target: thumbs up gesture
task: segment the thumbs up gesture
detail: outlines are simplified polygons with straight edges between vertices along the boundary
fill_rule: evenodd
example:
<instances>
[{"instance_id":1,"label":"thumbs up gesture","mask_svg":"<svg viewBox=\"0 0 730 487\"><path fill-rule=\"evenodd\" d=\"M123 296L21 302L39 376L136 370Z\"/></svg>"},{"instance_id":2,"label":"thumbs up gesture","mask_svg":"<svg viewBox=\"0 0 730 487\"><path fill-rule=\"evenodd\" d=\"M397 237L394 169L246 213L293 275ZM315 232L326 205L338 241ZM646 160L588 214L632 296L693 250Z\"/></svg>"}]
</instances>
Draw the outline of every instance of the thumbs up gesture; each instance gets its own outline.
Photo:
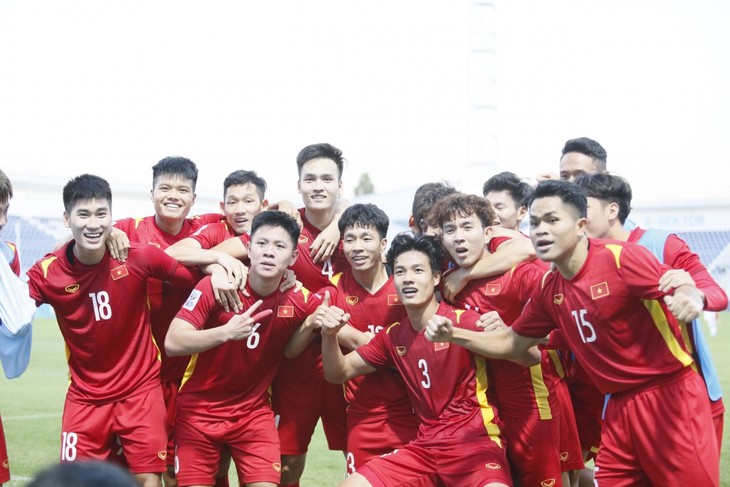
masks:
<instances>
[{"instance_id":1,"label":"thumbs up gesture","mask_svg":"<svg viewBox=\"0 0 730 487\"><path fill-rule=\"evenodd\" d=\"M350 314L339 308L337 306L331 305L331 297L329 291L325 291L325 293L322 304L318 307L314 321L316 325L320 328L323 335L335 335L340 328L349 322Z\"/></svg>"}]
</instances>

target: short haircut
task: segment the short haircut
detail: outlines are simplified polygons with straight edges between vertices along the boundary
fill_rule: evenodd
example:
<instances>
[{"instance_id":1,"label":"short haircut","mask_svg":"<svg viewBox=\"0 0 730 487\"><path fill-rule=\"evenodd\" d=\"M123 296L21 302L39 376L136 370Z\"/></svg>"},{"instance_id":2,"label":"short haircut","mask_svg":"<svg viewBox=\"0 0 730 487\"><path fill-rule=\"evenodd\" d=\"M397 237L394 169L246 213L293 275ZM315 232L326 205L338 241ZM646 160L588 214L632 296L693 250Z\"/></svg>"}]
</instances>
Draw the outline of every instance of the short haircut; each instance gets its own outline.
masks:
<instances>
[{"instance_id":1,"label":"short haircut","mask_svg":"<svg viewBox=\"0 0 730 487\"><path fill-rule=\"evenodd\" d=\"M63 202L66 213L70 213L77 202L92 199L107 200L111 210L112 198L112 193L108 182L104 179L98 176L89 174L84 174L74 178L67 182L63 189Z\"/></svg>"},{"instance_id":2,"label":"short haircut","mask_svg":"<svg viewBox=\"0 0 730 487\"><path fill-rule=\"evenodd\" d=\"M419 251L427 256L433 274L441 274L441 266L444 260L445 255L445 251L439 238L429 235L424 234L416 235L409 231L405 231L395 236L386 255L387 263L391 269L394 269L394 264L397 257L402 254L409 251Z\"/></svg>"},{"instance_id":3,"label":"short haircut","mask_svg":"<svg viewBox=\"0 0 730 487\"><path fill-rule=\"evenodd\" d=\"M566 204L573 208L576 214L580 218L586 218L587 214L587 202L585 194L581 188L571 182L560 180L546 180L539 183L532 194L526 199L526 206L529 208L536 199L550 197L558 197Z\"/></svg>"},{"instance_id":4,"label":"short haircut","mask_svg":"<svg viewBox=\"0 0 730 487\"><path fill-rule=\"evenodd\" d=\"M526 198L533 190L529 184L521 179L515 174L511 172L502 172L493 176L486 181L483 186L483 194L486 198L487 193L494 192L506 191L514 201L517 208L523 206Z\"/></svg>"},{"instance_id":5,"label":"short haircut","mask_svg":"<svg viewBox=\"0 0 730 487\"><path fill-rule=\"evenodd\" d=\"M178 156L170 156L162 159L152 167L153 171L153 187L160 176L178 176L192 181L193 190L195 190L198 176L198 170L194 162L184 157Z\"/></svg>"},{"instance_id":6,"label":"short haircut","mask_svg":"<svg viewBox=\"0 0 730 487\"><path fill-rule=\"evenodd\" d=\"M259 229L266 227L278 227L283 229L290 235L294 249L296 249L300 233L300 229L296 220L284 212L272 210L264 211L255 216L252 223L250 234L252 240Z\"/></svg>"},{"instance_id":7,"label":"short haircut","mask_svg":"<svg viewBox=\"0 0 730 487\"><path fill-rule=\"evenodd\" d=\"M437 222L443 227L443 223L448 220L458 217L467 217L473 214L476 214L483 226L487 227L492 225L494 220L494 212L489 202L484 198L473 194L455 193L446 197L438 203L434 210L434 214Z\"/></svg>"},{"instance_id":8,"label":"short haircut","mask_svg":"<svg viewBox=\"0 0 730 487\"><path fill-rule=\"evenodd\" d=\"M607 173L584 174L575 179L573 183L582 188L587 197L592 197L609 203L613 202L617 204L619 208L618 217L621 224L625 222L631 210L632 191L630 185L627 180L619 176L611 175Z\"/></svg>"},{"instance_id":9,"label":"short haircut","mask_svg":"<svg viewBox=\"0 0 730 487\"><path fill-rule=\"evenodd\" d=\"M224 191L224 199L228 190L232 186L236 186L240 185L251 184L255 186L261 201L265 200L265 195L267 188L267 182L254 171L244 170L236 170L229 174L225 179L223 183Z\"/></svg>"},{"instance_id":10,"label":"short haircut","mask_svg":"<svg viewBox=\"0 0 730 487\"><path fill-rule=\"evenodd\" d=\"M340 179L343 173L344 161L341 150L328 143L320 143L306 146L301 150L297 156L297 162L298 172L301 176L302 167L309 161L320 158L324 158L332 160L336 165L338 169L338 179Z\"/></svg>"},{"instance_id":11,"label":"short haircut","mask_svg":"<svg viewBox=\"0 0 730 487\"><path fill-rule=\"evenodd\" d=\"M368 203L369 204L354 204L346 209L341 216L338 222L338 227L341 235L345 233L346 229L356 227L376 229L381 239L386 238L389 226L389 219L386 213L376 205Z\"/></svg>"},{"instance_id":12,"label":"short haircut","mask_svg":"<svg viewBox=\"0 0 730 487\"><path fill-rule=\"evenodd\" d=\"M12 184L10 180L4 172L0 169L0 203L8 203L13 196L13 189Z\"/></svg>"},{"instance_id":13,"label":"short haircut","mask_svg":"<svg viewBox=\"0 0 730 487\"><path fill-rule=\"evenodd\" d=\"M133 476L128 471L113 463L87 460L56 464L47 467L43 470L29 483L27 487L95 487L99 486L112 487L134 487L139 485Z\"/></svg>"},{"instance_id":14,"label":"short haircut","mask_svg":"<svg viewBox=\"0 0 730 487\"><path fill-rule=\"evenodd\" d=\"M607 163L607 151L596 141L586 137L581 137L579 138L571 139L566 142L562 150L562 155L572 152L575 152L583 154L592 158L594 163L599 171L606 171Z\"/></svg>"},{"instance_id":15,"label":"short haircut","mask_svg":"<svg viewBox=\"0 0 730 487\"><path fill-rule=\"evenodd\" d=\"M427 218L431 209L443 198L458 191L455 188L447 183L443 182L432 182L421 185L414 194L411 213L416 226L420 228L421 220Z\"/></svg>"}]
</instances>

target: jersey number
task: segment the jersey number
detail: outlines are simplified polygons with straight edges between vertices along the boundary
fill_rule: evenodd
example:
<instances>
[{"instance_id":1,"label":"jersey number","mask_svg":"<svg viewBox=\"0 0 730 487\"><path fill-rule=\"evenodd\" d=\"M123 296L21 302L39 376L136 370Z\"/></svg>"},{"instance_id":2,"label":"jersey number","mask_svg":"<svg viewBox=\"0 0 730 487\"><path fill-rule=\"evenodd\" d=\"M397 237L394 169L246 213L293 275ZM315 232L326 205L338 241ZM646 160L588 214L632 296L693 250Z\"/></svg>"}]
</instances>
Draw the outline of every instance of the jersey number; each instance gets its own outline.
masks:
<instances>
[{"instance_id":1,"label":"jersey number","mask_svg":"<svg viewBox=\"0 0 730 487\"><path fill-rule=\"evenodd\" d=\"M418 361L418 366L421 370L423 375L425 379L421 381L421 385L426 389L429 389L431 384L427 363L424 358Z\"/></svg>"},{"instance_id":2,"label":"jersey number","mask_svg":"<svg viewBox=\"0 0 730 487\"><path fill-rule=\"evenodd\" d=\"M384 329L384 327L379 325L374 325L370 324L372 325L368 325L368 329L371 333L376 334L380 332Z\"/></svg>"},{"instance_id":3,"label":"jersey number","mask_svg":"<svg viewBox=\"0 0 730 487\"><path fill-rule=\"evenodd\" d=\"M109 302L109 294L105 291L101 291L97 293L90 293L89 296L92 301L96 321L105 320L109 320L112 315L112 311Z\"/></svg>"},{"instance_id":4,"label":"jersey number","mask_svg":"<svg viewBox=\"0 0 730 487\"><path fill-rule=\"evenodd\" d=\"M590 343L596 341L596 333L594 328L592 324L585 319L585 316L588 310L582 309L578 311L571 311L576 323L580 335L583 343Z\"/></svg>"},{"instance_id":5,"label":"jersey number","mask_svg":"<svg viewBox=\"0 0 730 487\"><path fill-rule=\"evenodd\" d=\"M323 264L321 270L321 274L326 275L330 280L332 277L333 273L333 269L332 264L330 259L327 259Z\"/></svg>"},{"instance_id":6,"label":"jersey number","mask_svg":"<svg viewBox=\"0 0 730 487\"><path fill-rule=\"evenodd\" d=\"M258 345L260 341L260 334L257 333L257 330L261 323L257 323L252 327L251 334L247 340L247 347L250 349L255 349Z\"/></svg>"},{"instance_id":7,"label":"jersey number","mask_svg":"<svg viewBox=\"0 0 730 487\"><path fill-rule=\"evenodd\" d=\"M61 460L71 462L75 460L77 452L76 447L78 440L77 434L73 432L62 432L62 443Z\"/></svg>"}]
</instances>

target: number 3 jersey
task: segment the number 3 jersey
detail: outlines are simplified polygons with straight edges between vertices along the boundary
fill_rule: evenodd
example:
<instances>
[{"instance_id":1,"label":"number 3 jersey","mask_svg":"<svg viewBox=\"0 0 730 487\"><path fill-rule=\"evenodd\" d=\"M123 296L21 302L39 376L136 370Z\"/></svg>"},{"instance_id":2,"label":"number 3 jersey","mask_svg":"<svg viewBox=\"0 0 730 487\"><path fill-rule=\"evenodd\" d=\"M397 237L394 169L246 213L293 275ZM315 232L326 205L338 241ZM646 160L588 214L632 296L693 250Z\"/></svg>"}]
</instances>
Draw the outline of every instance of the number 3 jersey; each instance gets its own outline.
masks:
<instances>
[{"instance_id":1,"label":"number 3 jersey","mask_svg":"<svg viewBox=\"0 0 730 487\"><path fill-rule=\"evenodd\" d=\"M75 242L71 241L56 252L46 255L28 270L30 294L37 304L49 303L55 310L58 323L66 344L70 378L67 399L88 404L114 402L159 386L159 351L152 338L147 293L147 279L154 278L190 287L200 278L200 274L179 264L159 249L146 245L131 244L126 262L116 261L106 252L102 260L93 266L80 263L72 253Z\"/></svg>"},{"instance_id":2,"label":"number 3 jersey","mask_svg":"<svg viewBox=\"0 0 730 487\"><path fill-rule=\"evenodd\" d=\"M607 394L626 392L645 385L658 378L677 372L693 363L676 320L663 301L664 294L658 290L659 277L670 267L660 264L650 252L641 246L624 242L590 239L587 259L573 279L565 279L556 270L546 274L541 289L534 294L523 313L511 327L519 335L530 337L545 337L553 328L558 328L563 338L585 369L591 379L602 393Z\"/></svg>"}]
</instances>

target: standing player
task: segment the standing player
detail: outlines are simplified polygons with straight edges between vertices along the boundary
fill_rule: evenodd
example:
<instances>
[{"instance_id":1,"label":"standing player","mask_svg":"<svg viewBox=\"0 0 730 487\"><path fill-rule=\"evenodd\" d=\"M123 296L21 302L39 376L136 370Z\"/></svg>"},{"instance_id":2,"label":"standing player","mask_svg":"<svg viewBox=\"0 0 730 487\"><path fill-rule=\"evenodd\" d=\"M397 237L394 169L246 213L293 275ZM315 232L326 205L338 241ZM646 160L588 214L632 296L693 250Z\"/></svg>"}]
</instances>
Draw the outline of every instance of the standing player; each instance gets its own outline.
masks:
<instances>
[{"instance_id":1,"label":"standing player","mask_svg":"<svg viewBox=\"0 0 730 487\"><path fill-rule=\"evenodd\" d=\"M192 287L200 277L151 245L131 245L126 262L113 259L107 251L105 242L111 228L111 191L107 182L98 176L85 174L69 181L63 189L64 219L74 239L36 263L28 272L31 297L39 304L47 303L54 307L61 332L67 345L70 380L62 419L61 460L65 462L87 459L109 460L117 451L116 438L120 441L130 470L144 486L160 486L160 473L165 470L167 435L165 425L165 409L160 385L158 351L150 332L149 310L146 305L148 278L155 278L175 285Z\"/></svg>"},{"instance_id":2,"label":"standing player","mask_svg":"<svg viewBox=\"0 0 730 487\"><path fill-rule=\"evenodd\" d=\"M416 438L405 446L371 461L347 478L343 486L382 486L407 485L435 474L447 486L479 485L484 486L511 486L509 467L502 446L494 409L490 404L486 361L463 348L436 345L426 340L423 332L429 321L456 323L461 327L477 330L478 315L472 311L458 310L445 303L437 303L434 287L439 283L443 251L437 239L426 235L416 237L406 233L396 236L388 253L388 263L394 269L394 280L398 295L408 315L387 328L385 333L379 333L367 344L346 355L341 352L336 332L347 320L347 314L340 319L336 313L324 324L322 341L323 361L327 379L340 383L382 368L395 368L404 380L408 394L421 424Z\"/></svg>"},{"instance_id":3,"label":"standing player","mask_svg":"<svg viewBox=\"0 0 730 487\"><path fill-rule=\"evenodd\" d=\"M573 182L575 178L584 174L589 174L603 172L607 171L607 153L601 144L594 140L586 137L581 137L573 139L569 139L563 146L559 163L559 177L551 172L542 173L538 175L538 181L559 179Z\"/></svg>"},{"instance_id":4,"label":"standing player","mask_svg":"<svg viewBox=\"0 0 730 487\"><path fill-rule=\"evenodd\" d=\"M659 261L668 265L673 269L666 272L660 280L660 290L669 291L681 283L686 283L696 286L703 296L704 310L723 311L728 307L728 297L721 287L716 283L696 254L691 251L686 243L675 234L659 230L636 228L627 231L623 226L630 212L632 193L629 183L621 177L607 174L593 174L579 177L575 181L587 194L587 233L592 238L606 238L637 243L649 249ZM722 440L725 408L723 403L721 390L717 373L712 361L708 345L698 321L694 319L689 327L685 322L679 322L684 338L706 384L716 430L719 450Z\"/></svg>"},{"instance_id":5,"label":"standing player","mask_svg":"<svg viewBox=\"0 0 730 487\"><path fill-rule=\"evenodd\" d=\"M178 398L178 412L175 436L177 448L176 460L178 481L181 486L212 485L218 469L222 447L229 448L236 466L240 483L252 487L275 486L279 484L281 472L279 442L270 402L269 387L283 357L284 348L292 333L320 302L304 288L282 292L279 288L284 272L297 258L296 244L300 230L295 220L280 211L266 211L254 217L249 248L251 268L246 287L250 296L240 295L246 309L244 314L227 313L217 304L207 277L198 284L172 323L164 346L170 355L191 355ZM254 315L257 309L266 310Z\"/></svg>"},{"instance_id":6,"label":"standing player","mask_svg":"<svg viewBox=\"0 0 730 487\"><path fill-rule=\"evenodd\" d=\"M719 457L709 405L702 381L692 367L693 361L685 346L678 322L696 318L702 307L700 294L694 287L684 284L677 287L672 296L658 290L658 282L668 267L661 265L644 247L612 241L589 240L584 236L586 221L586 199L579 187L565 181L543 181L538 186L529 203L531 238L540 259L553 263L557 270L548 274L520 317L509 328L489 333L474 333L438 323L429 324L427 336L436 342L453 342L493 358L505 358L522 353L557 328L601 392L613 395L606 410L600 448L596 461L596 484L601 486L668 485L719 486ZM485 323L500 320L494 312L484 316Z\"/></svg>"}]
</instances>

